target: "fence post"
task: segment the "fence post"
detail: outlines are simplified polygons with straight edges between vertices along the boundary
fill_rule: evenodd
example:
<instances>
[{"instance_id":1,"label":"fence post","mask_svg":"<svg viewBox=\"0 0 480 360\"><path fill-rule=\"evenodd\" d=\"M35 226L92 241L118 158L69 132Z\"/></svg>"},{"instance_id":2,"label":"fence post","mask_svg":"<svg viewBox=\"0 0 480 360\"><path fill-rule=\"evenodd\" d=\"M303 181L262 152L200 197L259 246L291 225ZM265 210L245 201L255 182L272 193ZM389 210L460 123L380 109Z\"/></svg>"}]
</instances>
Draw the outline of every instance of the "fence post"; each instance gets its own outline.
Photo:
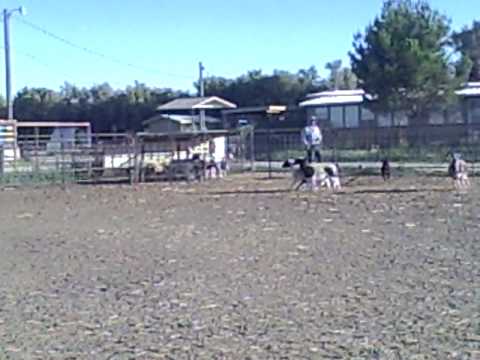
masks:
<instances>
[{"instance_id":1,"label":"fence post","mask_svg":"<svg viewBox=\"0 0 480 360\"><path fill-rule=\"evenodd\" d=\"M144 140L140 140L140 161L138 173L139 179L138 179L140 182L144 182L145 180L144 174L143 172L144 168L145 156L145 145L143 141Z\"/></svg>"},{"instance_id":2,"label":"fence post","mask_svg":"<svg viewBox=\"0 0 480 360\"><path fill-rule=\"evenodd\" d=\"M251 170L253 173L256 169L255 160L256 162L255 153L255 129L252 125L250 132L250 148L251 166Z\"/></svg>"},{"instance_id":3,"label":"fence post","mask_svg":"<svg viewBox=\"0 0 480 360\"><path fill-rule=\"evenodd\" d=\"M267 133L267 142L268 162L268 178L271 179L272 177L272 170L271 163L272 159L271 149L271 116L269 115L267 115L268 130Z\"/></svg>"},{"instance_id":4,"label":"fence post","mask_svg":"<svg viewBox=\"0 0 480 360\"><path fill-rule=\"evenodd\" d=\"M138 149L139 149L137 142L137 138L134 136L132 136L131 141L131 148L133 151L133 167L134 168L130 167L130 183L133 185L137 183L139 171L139 160L138 162L139 153Z\"/></svg>"},{"instance_id":5,"label":"fence post","mask_svg":"<svg viewBox=\"0 0 480 360\"><path fill-rule=\"evenodd\" d=\"M62 141L60 142L61 160L61 169L62 177L61 175L62 181L62 188L65 189L65 185L66 181L65 176L65 157L64 146L64 142Z\"/></svg>"},{"instance_id":6,"label":"fence post","mask_svg":"<svg viewBox=\"0 0 480 360\"><path fill-rule=\"evenodd\" d=\"M4 173L4 148L3 144L0 144L0 177L3 177Z\"/></svg>"},{"instance_id":7,"label":"fence post","mask_svg":"<svg viewBox=\"0 0 480 360\"><path fill-rule=\"evenodd\" d=\"M34 144L35 152L34 150L35 162L35 171L37 178L39 175L39 166L40 168L39 161L39 129L37 126L34 130Z\"/></svg>"}]
</instances>

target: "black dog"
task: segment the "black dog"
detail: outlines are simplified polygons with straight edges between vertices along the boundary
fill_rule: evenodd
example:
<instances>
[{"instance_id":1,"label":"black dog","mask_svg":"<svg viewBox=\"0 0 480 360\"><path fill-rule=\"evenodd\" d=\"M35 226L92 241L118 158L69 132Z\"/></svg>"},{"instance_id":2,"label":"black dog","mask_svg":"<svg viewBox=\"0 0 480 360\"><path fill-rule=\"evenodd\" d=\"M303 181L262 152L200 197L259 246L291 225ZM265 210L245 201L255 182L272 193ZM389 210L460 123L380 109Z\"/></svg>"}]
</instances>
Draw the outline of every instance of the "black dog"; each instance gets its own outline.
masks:
<instances>
[{"instance_id":1,"label":"black dog","mask_svg":"<svg viewBox=\"0 0 480 360\"><path fill-rule=\"evenodd\" d=\"M391 173L390 168L390 164L389 160L385 158L382 162L381 171L381 175L384 181L387 181L389 178L390 180Z\"/></svg>"}]
</instances>

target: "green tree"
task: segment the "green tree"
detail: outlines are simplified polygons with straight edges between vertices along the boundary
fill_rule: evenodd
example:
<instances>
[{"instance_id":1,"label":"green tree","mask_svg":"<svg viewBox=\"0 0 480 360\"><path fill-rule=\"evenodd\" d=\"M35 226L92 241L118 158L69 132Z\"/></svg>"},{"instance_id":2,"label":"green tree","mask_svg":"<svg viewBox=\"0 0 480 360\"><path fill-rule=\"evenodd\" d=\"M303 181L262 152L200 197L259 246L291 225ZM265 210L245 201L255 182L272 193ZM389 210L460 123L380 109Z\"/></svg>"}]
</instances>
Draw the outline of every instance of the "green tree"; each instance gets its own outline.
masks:
<instances>
[{"instance_id":1,"label":"green tree","mask_svg":"<svg viewBox=\"0 0 480 360\"><path fill-rule=\"evenodd\" d=\"M335 60L326 64L325 68L330 71L330 74L327 81L327 85L330 90L351 90L357 88L357 79L355 75L350 68L346 67L342 67L342 60Z\"/></svg>"},{"instance_id":2,"label":"green tree","mask_svg":"<svg viewBox=\"0 0 480 360\"><path fill-rule=\"evenodd\" d=\"M57 91L41 88L24 88L16 95L14 105L15 116L18 120L41 121L90 121L95 132L102 132L136 130L142 130L142 121L148 118L154 114L158 105L180 96L185 96L189 94L166 89L152 88L137 82L133 86L129 86L124 90L115 90L107 83L93 86L89 89L85 88L79 88L67 82Z\"/></svg>"},{"instance_id":3,"label":"green tree","mask_svg":"<svg viewBox=\"0 0 480 360\"><path fill-rule=\"evenodd\" d=\"M363 89L377 98L374 106L382 110L404 110L418 122L426 119L425 115L428 111L447 98L454 88L451 66L448 60L447 47L450 30L449 20L437 11L432 9L426 1L420 0L390 0L385 2L382 11L366 29L364 33L355 35L353 46L354 50L350 55L353 71L359 79L360 85Z\"/></svg>"},{"instance_id":4,"label":"green tree","mask_svg":"<svg viewBox=\"0 0 480 360\"><path fill-rule=\"evenodd\" d=\"M291 105L296 104L310 92L317 91L325 88L319 77L316 67L312 66L307 69L301 69L296 73L291 73L287 71L276 70L270 75L264 74L259 70L253 70L235 79L228 79L220 77L209 77L205 79L205 94L219 96L225 98L234 102L240 106L249 106L279 104ZM194 85L198 88L198 82Z\"/></svg>"},{"instance_id":5,"label":"green tree","mask_svg":"<svg viewBox=\"0 0 480 360\"><path fill-rule=\"evenodd\" d=\"M0 95L0 118L6 118L7 113L6 104L6 99L2 96L4 95Z\"/></svg>"},{"instance_id":6,"label":"green tree","mask_svg":"<svg viewBox=\"0 0 480 360\"><path fill-rule=\"evenodd\" d=\"M462 58L459 62L459 72L468 71L468 80L473 81L480 81L480 21L474 21L471 27L465 27L462 31L453 33L452 37L454 45L458 51L462 54Z\"/></svg>"}]
</instances>

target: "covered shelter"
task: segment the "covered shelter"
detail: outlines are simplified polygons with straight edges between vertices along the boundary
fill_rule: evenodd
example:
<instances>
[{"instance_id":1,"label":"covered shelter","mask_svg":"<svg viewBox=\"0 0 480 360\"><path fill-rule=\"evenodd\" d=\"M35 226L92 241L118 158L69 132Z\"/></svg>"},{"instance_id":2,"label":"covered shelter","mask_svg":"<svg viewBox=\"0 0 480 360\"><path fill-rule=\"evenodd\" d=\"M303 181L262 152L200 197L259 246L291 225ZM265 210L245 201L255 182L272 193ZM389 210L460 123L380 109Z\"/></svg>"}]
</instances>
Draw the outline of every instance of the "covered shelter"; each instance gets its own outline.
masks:
<instances>
[{"instance_id":1,"label":"covered shelter","mask_svg":"<svg viewBox=\"0 0 480 360\"><path fill-rule=\"evenodd\" d=\"M61 149L72 149L79 145L84 146L90 146L92 141L91 123L87 122L45 122L17 121L16 124L18 141L23 142L33 142L36 147L44 147L49 151L58 151Z\"/></svg>"},{"instance_id":2,"label":"covered shelter","mask_svg":"<svg viewBox=\"0 0 480 360\"><path fill-rule=\"evenodd\" d=\"M195 115L182 115L158 114L143 122L143 126L146 132L153 133L172 133L183 132L187 133L195 130L194 124L199 118ZM210 116L205 116L205 122L207 126L207 129L217 129L221 127L221 120Z\"/></svg>"},{"instance_id":3,"label":"covered shelter","mask_svg":"<svg viewBox=\"0 0 480 360\"><path fill-rule=\"evenodd\" d=\"M260 106L243 107L234 109L229 109L222 111L222 116L225 129L234 129L246 126L252 126L257 129L265 129L271 127L275 128L286 127L297 127L301 125L299 116L296 108L289 107L282 105L264 105ZM270 122L270 117L268 116L276 112L280 115L275 120L275 122Z\"/></svg>"},{"instance_id":4,"label":"covered shelter","mask_svg":"<svg viewBox=\"0 0 480 360\"><path fill-rule=\"evenodd\" d=\"M192 97L176 99L157 107L157 114L144 122L146 132L165 132L169 131L176 132L185 132L201 130L203 131L210 130L221 129L221 111L227 109L233 109L237 107L234 103L216 96L208 97ZM166 122L171 124L159 124L162 122Z\"/></svg>"}]
</instances>

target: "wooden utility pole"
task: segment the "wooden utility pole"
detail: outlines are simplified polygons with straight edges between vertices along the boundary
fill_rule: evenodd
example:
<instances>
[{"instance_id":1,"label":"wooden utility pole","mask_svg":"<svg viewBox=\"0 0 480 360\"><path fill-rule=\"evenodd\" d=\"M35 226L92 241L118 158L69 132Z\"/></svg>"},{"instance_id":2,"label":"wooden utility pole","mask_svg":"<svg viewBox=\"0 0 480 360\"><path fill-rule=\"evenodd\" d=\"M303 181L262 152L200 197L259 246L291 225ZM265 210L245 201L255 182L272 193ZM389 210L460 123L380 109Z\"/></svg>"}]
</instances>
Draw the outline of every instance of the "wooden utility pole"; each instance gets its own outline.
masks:
<instances>
[{"instance_id":1,"label":"wooden utility pole","mask_svg":"<svg viewBox=\"0 0 480 360\"><path fill-rule=\"evenodd\" d=\"M18 11L22 15L26 14L24 6L16 9L11 10L5 9L3 11L4 33L4 40L5 62L5 76L6 90L7 112L7 120L13 120L13 101L11 91L11 74L10 51L10 37L9 24L10 18L13 13Z\"/></svg>"},{"instance_id":2,"label":"wooden utility pole","mask_svg":"<svg viewBox=\"0 0 480 360\"><path fill-rule=\"evenodd\" d=\"M199 94L200 98L205 96L204 89L204 83L203 72L205 68L202 63L203 62L199 62ZM205 118L205 110L200 110L200 129L203 131L208 130L206 129Z\"/></svg>"}]
</instances>

